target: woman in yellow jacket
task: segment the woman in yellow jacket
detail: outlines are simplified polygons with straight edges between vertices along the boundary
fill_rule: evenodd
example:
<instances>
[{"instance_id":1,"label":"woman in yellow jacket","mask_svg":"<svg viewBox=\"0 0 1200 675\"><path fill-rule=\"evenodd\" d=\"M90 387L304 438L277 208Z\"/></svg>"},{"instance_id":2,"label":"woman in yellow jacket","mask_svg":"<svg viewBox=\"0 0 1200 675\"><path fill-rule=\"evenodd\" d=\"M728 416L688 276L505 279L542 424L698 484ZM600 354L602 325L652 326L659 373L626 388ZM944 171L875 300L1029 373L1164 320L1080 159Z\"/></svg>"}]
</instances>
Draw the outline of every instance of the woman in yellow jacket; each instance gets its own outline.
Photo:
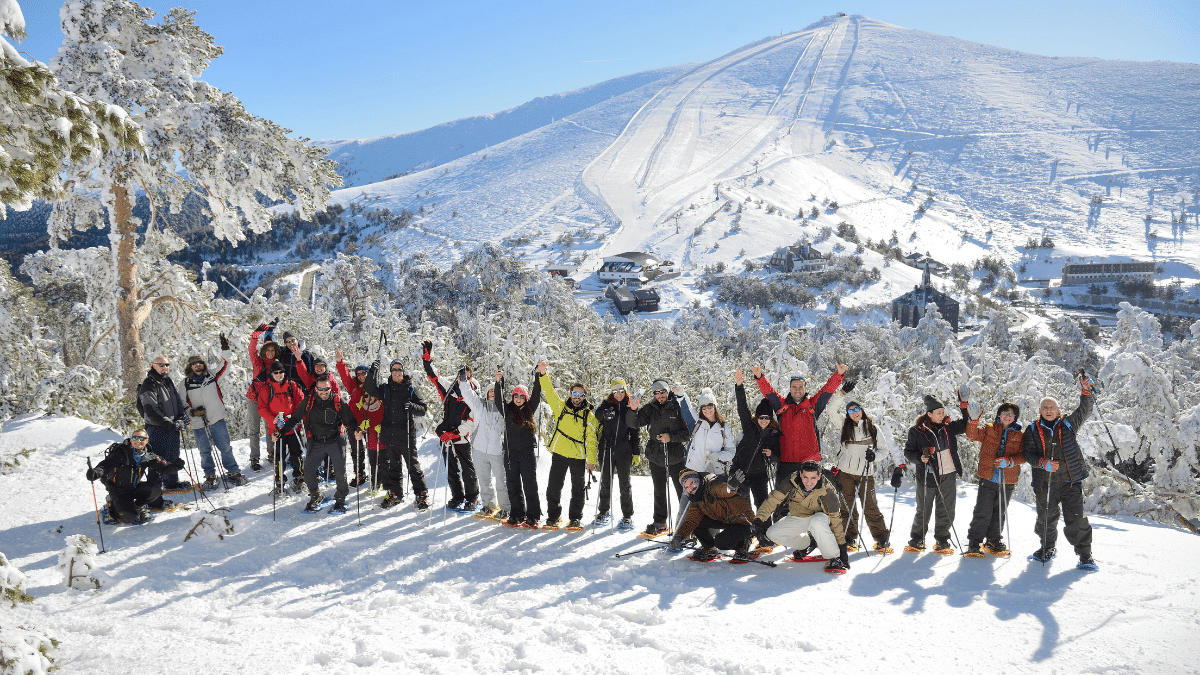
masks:
<instances>
[{"instance_id":1,"label":"woman in yellow jacket","mask_svg":"<svg viewBox=\"0 0 1200 675\"><path fill-rule=\"evenodd\" d=\"M569 506L567 530L577 531L582 529L581 523L585 501L584 470L594 470L597 460L598 435L599 423L586 399L586 386L577 382L571 386L569 402L564 402L555 391L546 371L547 362L538 362L537 370L541 388L553 414L554 426L549 445L552 455L547 487L547 519L543 529L558 529L561 525L561 493L568 469L572 479L572 492Z\"/></svg>"}]
</instances>

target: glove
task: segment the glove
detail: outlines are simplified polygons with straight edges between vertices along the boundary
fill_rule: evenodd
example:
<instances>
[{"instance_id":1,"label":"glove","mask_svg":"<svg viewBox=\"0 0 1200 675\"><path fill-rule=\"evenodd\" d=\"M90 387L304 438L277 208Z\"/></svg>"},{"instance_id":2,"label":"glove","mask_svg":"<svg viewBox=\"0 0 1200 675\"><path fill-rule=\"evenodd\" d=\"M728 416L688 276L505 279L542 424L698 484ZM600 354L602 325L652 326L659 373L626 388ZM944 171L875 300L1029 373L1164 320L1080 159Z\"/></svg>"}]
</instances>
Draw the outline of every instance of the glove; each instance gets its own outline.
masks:
<instances>
[{"instance_id":1,"label":"glove","mask_svg":"<svg viewBox=\"0 0 1200 675\"><path fill-rule=\"evenodd\" d=\"M1080 379L1081 383L1081 394L1087 396L1091 395L1094 387L1094 384L1090 376L1083 372Z\"/></svg>"},{"instance_id":2,"label":"glove","mask_svg":"<svg viewBox=\"0 0 1200 675\"><path fill-rule=\"evenodd\" d=\"M169 462L168 461L168 465L177 470L181 470L185 468L186 464L183 458L178 458L174 460Z\"/></svg>"},{"instance_id":3,"label":"glove","mask_svg":"<svg viewBox=\"0 0 1200 675\"><path fill-rule=\"evenodd\" d=\"M674 535L669 541L667 545L667 550L671 552L681 552L684 548L681 539L678 535Z\"/></svg>"},{"instance_id":4,"label":"glove","mask_svg":"<svg viewBox=\"0 0 1200 675\"><path fill-rule=\"evenodd\" d=\"M839 467L833 466L835 467L831 467L828 471L832 476L836 477L840 472L838 468Z\"/></svg>"},{"instance_id":5,"label":"glove","mask_svg":"<svg viewBox=\"0 0 1200 675\"><path fill-rule=\"evenodd\" d=\"M432 345L433 346L432 342L428 340L422 342L422 357L426 362L431 360Z\"/></svg>"},{"instance_id":6,"label":"glove","mask_svg":"<svg viewBox=\"0 0 1200 675\"><path fill-rule=\"evenodd\" d=\"M279 321L279 317L277 316L270 321L268 325L269 329L273 329L278 325Z\"/></svg>"},{"instance_id":7,"label":"glove","mask_svg":"<svg viewBox=\"0 0 1200 675\"><path fill-rule=\"evenodd\" d=\"M848 570L850 566L848 556L847 544L844 543L839 546L840 558Z\"/></svg>"},{"instance_id":8,"label":"glove","mask_svg":"<svg viewBox=\"0 0 1200 675\"><path fill-rule=\"evenodd\" d=\"M86 476L87 480L94 482L100 478L102 475L93 468L89 468L86 472Z\"/></svg>"},{"instance_id":9,"label":"glove","mask_svg":"<svg viewBox=\"0 0 1200 675\"><path fill-rule=\"evenodd\" d=\"M767 539L767 534L768 526L764 521L756 519L752 522L752 527L757 537L760 541Z\"/></svg>"},{"instance_id":10,"label":"glove","mask_svg":"<svg viewBox=\"0 0 1200 675\"><path fill-rule=\"evenodd\" d=\"M1059 464L1057 461L1046 459L1044 459L1039 462L1039 466L1046 471L1050 473L1057 471Z\"/></svg>"},{"instance_id":11,"label":"glove","mask_svg":"<svg viewBox=\"0 0 1200 675\"><path fill-rule=\"evenodd\" d=\"M174 425L178 433L182 433L186 428L187 424L185 419L180 418L174 421Z\"/></svg>"},{"instance_id":12,"label":"glove","mask_svg":"<svg viewBox=\"0 0 1200 675\"><path fill-rule=\"evenodd\" d=\"M872 450L867 450L865 453L865 458L868 463L873 463L876 458L875 452Z\"/></svg>"},{"instance_id":13,"label":"glove","mask_svg":"<svg viewBox=\"0 0 1200 675\"><path fill-rule=\"evenodd\" d=\"M632 455L631 465L634 467L638 467L640 464L642 459L641 455Z\"/></svg>"},{"instance_id":14,"label":"glove","mask_svg":"<svg viewBox=\"0 0 1200 675\"><path fill-rule=\"evenodd\" d=\"M227 338L222 332L219 336L220 346L222 351L227 351L231 348Z\"/></svg>"},{"instance_id":15,"label":"glove","mask_svg":"<svg viewBox=\"0 0 1200 675\"><path fill-rule=\"evenodd\" d=\"M842 386L842 392L848 393L852 391L855 387L857 383L856 380L851 380L849 381L845 381Z\"/></svg>"},{"instance_id":16,"label":"glove","mask_svg":"<svg viewBox=\"0 0 1200 675\"><path fill-rule=\"evenodd\" d=\"M892 474L891 481L890 481L892 486L897 489L901 486L902 482L903 468L907 465L900 465L895 468Z\"/></svg>"},{"instance_id":17,"label":"glove","mask_svg":"<svg viewBox=\"0 0 1200 675\"><path fill-rule=\"evenodd\" d=\"M469 378L467 376L466 372L466 368L460 368L457 373L457 379L461 382L465 383L469 382Z\"/></svg>"},{"instance_id":18,"label":"glove","mask_svg":"<svg viewBox=\"0 0 1200 675\"><path fill-rule=\"evenodd\" d=\"M981 408L980 404L976 401L972 401L967 405L968 415L970 419L975 420L979 418L981 413Z\"/></svg>"},{"instance_id":19,"label":"glove","mask_svg":"<svg viewBox=\"0 0 1200 675\"><path fill-rule=\"evenodd\" d=\"M737 491L745 479L745 473L739 469L733 472L727 479L727 484L732 490Z\"/></svg>"},{"instance_id":20,"label":"glove","mask_svg":"<svg viewBox=\"0 0 1200 675\"><path fill-rule=\"evenodd\" d=\"M206 414L206 410L202 405L201 407L193 408L189 411L192 417L204 417Z\"/></svg>"},{"instance_id":21,"label":"glove","mask_svg":"<svg viewBox=\"0 0 1200 675\"><path fill-rule=\"evenodd\" d=\"M1015 466L1015 461L1011 459L1007 458L997 458L994 463L996 468L1009 468Z\"/></svg>"},{"instance_id":22,"label":"glove","mask_svg":"<svg viewBox=\"0 0 1200 675\"><path fill-rule=\"evenodd\" d=\"M972 389L969 383L964 383L959 387L958 392L958 396L960 401L969 401L972 396Z\"/></svg>"},{"instance_id":23,"label":"glove","mask_svg":"<svg viewBox=\"0 0 1200 675\"><path fill-rule=\"evenodd\" d=\"M443 432L439 437L440 442L445 443L452 442L461 438L459 433L452 431Z\"/></svg>"},{"instance_id":24,"label":"glove","mask_svg":"<svg viewBox=\"0 0 1200 675\"><path fill-rule=\"evenodd\" d=\"M257 328L258 331L266 331L270 328L269 327L267 323L260 323Z\"/></svg>"}]
</instances>

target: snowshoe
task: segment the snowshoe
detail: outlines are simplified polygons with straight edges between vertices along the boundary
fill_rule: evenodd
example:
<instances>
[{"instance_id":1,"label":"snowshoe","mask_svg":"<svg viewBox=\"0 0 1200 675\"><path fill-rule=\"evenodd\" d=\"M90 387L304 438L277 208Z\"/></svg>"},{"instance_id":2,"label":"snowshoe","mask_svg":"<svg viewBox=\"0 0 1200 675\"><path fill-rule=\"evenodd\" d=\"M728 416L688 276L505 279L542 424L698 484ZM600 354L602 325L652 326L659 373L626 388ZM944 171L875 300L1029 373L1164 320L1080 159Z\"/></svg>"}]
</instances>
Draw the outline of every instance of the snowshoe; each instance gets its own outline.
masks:
<instances>
[{"instance_id":1,"label":"snowshoe","mask_svg":"<svg viewBox=\"0 0 1200 675\"><path fill-rule=\"evenodd\" d=\"M183 481L173 486L164 486L161 490L161 494L181 494L191 492L193 489L193 485L191 482Z\"/></svg>"},{"instance_id":2,"label":"snowshoe","mask_svg":"<svg viewBox=\"0 0 1200 675\"><path fill-rule=\"evenodd\" d=\"M218 486L218 481L216 476L206 476L200 486L201 491L210 491L215 490Z\"/></svg>"},{"instance_id":3,"label":"snowshoe","mask_svg":"<svg viewBox=\"0 0 1200 675\"><path fill-rule=\"evenodd\" d=\"M1099 568L1094 559L1090 554L1083 554L1079 556L1079 561L1076 567L1081 570L1092 571L1099 571Z\"/></svg>"},{"instance_id":4,"label":"snowshoe","mask_svg":"<svg viewBox=\"0 0 1200 675\"><path fill-rule=\"evenodd\" d=\"M1008 558L1011 557L1011 552L1003 542L997 542L995 543L986 543L981 546L982 550L996 557Z\"/></svg>"},{"instance_id":5,"label":"snowshoe","mask_svg":"<svg viewBox=\"0 0 1200 675\"><path fill-rule=\"evenodd\" d=\"M1056 556L1056 549L1052 548L1044 551L1040 548L1028 557L1029 561L1044 563L1048 562Z\"/></svg>"},{"instance_id":6,"label":"snowshoe","mask_svg":"<svg viewBox=\"0 0 1200 675\"><path fill-rule=\"evenodd\" d=\"M250 461L250 469L256 472L263 470L263 465L259 460L255 459Z\"/></svg>"},{"instance_id":7,"label":"snowshoe","mask_svg":"<svg viewBox=\"0 0 1200 675\"><path fill-rule=\"evenodd\" d=\"M955 554L955 549L951 546L949 542L939 542L934 544L933 552L937 554L947 556Z\"/></svg>"},{"instance_id":8,"label":"snowshoe","mask_svg":"<svg viewBox=\"0 0 1200 675\"><path fill-rule=\"evenodd\" d=\"M610 524L612 520L612 516L608 513L599 514L595 519L593 523L597 526L606 526Z\"/></svg>"},{"instance_id":9,"label":"snowshoe","mask_svg":"<svg viewBox=\"0 0 1200 675\"><path fill-rule=\"evenodd\" d=\"M803 555L799 556L795 555L800 551L796 551L788 558L784 560L788 562L803 563L822 562L827 560L821 555Z\"/></svg>"},{"instance_id":10,"label":"snowshoe","mask_svg":"<svg viewBox=\"0 0 1200 675\"><path fill-rule=\"evenodd\" d=\"M654 539L670 533L669 530L665 524L658 522L653 522L641 533L638 535L642 538L649 539Z\"/></svg>"},{"instance_id":11,"label":"snowshoe","mask_svg":"<svg viewBox=\"0 0 1200 675\"><path fill-rule=\"evenodd\" d=\"M860 550L860 546L852 541L848 540L846 544L846 548L848 552L856 552Z\"/></svg>"},{"instance_id":12,"label":"snowshoe","mask_svg":"<svg viewBox=\"0 0 1200 675\"><path fill-rule=\"evenodd\" d=\"M383 509L388 509L404 501L404 496L401 494L390 493L380 502L380 507Z\"/></svg>"},{"instance_id":13,"label":"snowshoe","mask_svg":"<svg viewBox=\"0 0 1200 675\"><path fill-rule=\"evenodd\" d=\"M520 527L535 530L541 529L540 528L538 521L534 519L527 519L520 524Z\"/></svg>"},{"instance_id":14,"label":"snowshoe","mask_svg":"<svg viewBox=\"0 0 1200 675\"><path fill-rule=\"evenodd\" d=\"M147 510L150 512L169 512L174 510L179 507L172 500L162 499L158 505L151 506L147 506Z\"/></svg>"},{"instance_id":15,"label":"snowshoe","mask_svg":"<svg viewBox=\"0 0 1200 675\"><path fill-rule=\"evenodd\" d=\"M297 494L303 494L306 490L306 488L303 477L294 477L291 485L291 489Z\"/></svg>"},{"instance_id":16,"label":"snowshoe","mask_svg":"<svg viewBox=\"0 0 1200 675\"><path fill-rule=\"evenodd\" d=\"M426 512L430 510L426 494L418 494L415 499L414 508L417 512Z\"/></svg>"},{"instance_id":17,"label":"snowshoe","mask_svg":"<svg viewBox=\"0 0 1200 675\"><path fill-rule=\"evenodd\" d=\"M347 512L347 508L343 499L337 499L329 509L329 515L342 515Z\"/></svg>"},{"instance_id":18,"label":"snowshoe","mask_svg":"<svg viewBox=\"0 0 1200 675\"><path fill-rule=\"evenodd\" d=\"M227 482L233 486L238 487L246 485L250 482L246 476L238 471L237 473L227 475Z\"/></svg>"},{"instance_id":19,"label":"snowshoe","mask_svg":"<svg viewBox=\"0 0 1200 675\"><path fill-rule=\"evenodd\" d=\"M687 557L688 559L699 562L709 563L722 559L722 556L717 548L703 548L698 550L697 550Z\"/></svg>"},{"instance_id":20,"label":"snowshoe","mask_svg":"<svg viewBox=\"0 0 1200 675\"><path fill-rule=\"evenodd\" d=\"M307 504L301 511L305 513L316 513L324 509L332 501L320 494L312 496Z\"/></svg>"},{"instance_id":21,"label":"snowshoe","mask_svg":"<svg viewBox=\"0 0 1200 675\"><path fill-rule=\"evenodd\" d=\"M980 558L985 557L985 554L978 543L972 542L969 545L967 550L962 554L967 557Z\"/></svg>"},{"instance_id":22,"label":"snowshoe","mask_svg":"<svg viewBox=\"0 0 1200 675\"><path fill-rule=\"evenodd\" d=\"M521 527L524 521L518 520L515 516L511 516L504 520L504 525L515 528Z\"/></svg>"},{"instance_id":23,"label":"snowshoe","mask_svg":"<svg viewBox=\"0 0 1200 675\"><path fill-rule=\"evenodd\" d=\"M571 519L568 523L565 528L566 531L571 532L579 532L583 530L583 527L580 520L576 519Z\"/></svg>"},{"instance_id":24,"label":"snowshoe","mask_svg":"<svg viewBox=\"0 0 1200 675\"><path fill-rule=\"evenodd\" d=\"M730 564L745 564L756 559L761 555L757 550L753 551L738 549L730 560L729 559Z\"/></svg>"},{"instance_id":25,"label":"snowshoe","mask_svg":"<svg viewBox=\"0 0 1200 675\"><path fill-rule=\"evenodd\" d=\"M844 575L848 571L848 567L839 556L829 560L824 567L824 571L831 574L835 574Z\"/></svg>"},{"instance_id":26,"label":"snowshoe","mask_svg":"<svg viewBox=\"0 0 1200 675\"><path fill-rule=\"evenodd\" d=\"M474 514L479 508L479 503L474 500L465 500L461 505L457 512L468 514Z\"/></svg>"},{"instance_id":27,"label":"snowshoe","mask_svg":"<svg viewBox=\"0 0 1200 675\"><path fill-rule=\"evenodd\" d=\"M921 553L925 551L925 546L923 542L918 542L915 540L910 540L910 542L905 546L903 550L907 552Z\"/></svg>"},{"instance_id":28,"label":"snowshoe","mask_svg":"<svg viewBox=\"0 0 1200 675\"><path fill-rule=\"evenodd\" d=\"M890 542L882 542L876 543L873 549L874 552L879 555L883 555L894 554L894 549L890 546Z\"/></svg>"},{"instance_id":29,"label":"snowshoe","mask_svg":"<svg viewBox=\"0 0 1200 675\"><path fill-rule=\"evenodd\" d=\"M499 514L500 510L498 506L493 506L489 507L485 507L474 513L475 517L484 518L495 519L498 514Z\"/></svg>"},{"instance_id":30,"label":"snowshoe","mask_svg":"<svg viewBox=\"0 0 1200 675\"><path fill-rule=\"evenodd\" d=\"M561 518L550 519L548 518L542 526L542 529L551 531L560 529L562 523Z\"/></svg>"},{"instance_id":31,"label":"snowshoe","mask_svg":"<svg viewBox=\"0 0 1200 675\"><path fill-rule=\"evenodd\" d=\"M634 525L631 518L623 518L618 522L617 527L617 531L630 531L636 528Z\"/></svg>"},{"instance_id":32,"label":"snowshoe","mask_svg":"<svg viewBox=\"0 0 1200 675\"><path fill-rule=\"evenodd\" d=\"M446 508L452 511L461 511L463 507L463 500L459 499L452 499L447 503Z\"/></svg>"}]
</instances>

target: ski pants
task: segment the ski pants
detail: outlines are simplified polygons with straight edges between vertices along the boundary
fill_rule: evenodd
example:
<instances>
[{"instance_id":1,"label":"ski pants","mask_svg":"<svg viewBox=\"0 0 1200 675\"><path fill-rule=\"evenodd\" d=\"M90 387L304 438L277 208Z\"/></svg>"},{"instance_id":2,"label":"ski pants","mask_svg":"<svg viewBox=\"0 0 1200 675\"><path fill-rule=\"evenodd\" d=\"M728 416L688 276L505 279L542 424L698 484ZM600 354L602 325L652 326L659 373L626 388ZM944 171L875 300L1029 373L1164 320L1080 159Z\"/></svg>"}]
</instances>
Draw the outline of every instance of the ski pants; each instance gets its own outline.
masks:
<instances>
[{"instance_id":1,"label":"ski pants","mask_svg":"<svg viewBox=\"0 0 1200 675\"><path fill-rule=\"evenodd\" d=\"M586 497L584 480L586 467L585 458L569 458L556 453L551 453L552 459L547 484L546 498L547 502L547 517L549 522L559 519L562 513L561 500L561 494L568 470L571 475L571 496L568 508L568 520L582 520L584 506Z\"/></svg>"},{"instance_id":2,"label":"ski pants","mask_svg":"<svg viewBox=\"0 0 1200 675\"><path fill-rule=\"evenodd\" d=\"M847 523L846 542L855 542L859 537L858 522L860 503L865 503L864 514L873 539L877 543L888 542L890 535L886 522L878 506L876 496L875 481L873 476L859 476L840 471L837 475L841 488L842 500L840 515L843 523Z\"/></svg>"},{"instance_id":3,"label":"ski pants","mask_svg":"<svg viewBox=\"0 0 1200 675\"><path fill-rule=\"evenodd\" d=\"M146 429L149 436L149 450L169 462L173 462L180 457L180 434L174 426L159 426L147 425ZM152 483L167 489L179 488L180 483L177 469L159 469L152 467L148 471L148 480Z\"/></svg>"},{"instance_id":4,"label":"ski pants","mask_svg":"<svg viewBox=\"0 0 1200 675\"><path fill-rule=\"evenodd\" d=\"M536 466L536 458L532 449L526 450L515 450L510 448L507 472L507 483L511 508L509 515L519 521L523 520L536 521L541 519L542 511L537 489Z\"/></svg>"},{"instance_id":5,"label":"ski pants","mask_svg":"<svg viewBox=\"0 0 1200 675\"><path fill-rule=\"evenodd\" d=\"M724 550L747 549L752 532L751 526L742 523L732 524L716 520L705 516L693 532L703 547L709 548L713 547Z\"/></svg>"},{"instance_id":6,"label":"ski pants","mask_svg":"<svg viewBox=\"0 0 1200 675\"><path fill-rule=\"evenodd\" d=\"M504 466L503 455L495 455L482 452L474 454L473 458L479 482L480 500L486 508L497 506L504 512L508 512L511 505L506 477L506 470Z\"/></svg>"},{"instance_id":7,"label":"ski pants","mask_svg":"<svg viewBox=\"0 0 1200 675\"><path fill-rule=\"evenodd\" d=\"M256 399L247 398L247 415L248 435L250 455L249 459L252 462L260 460L261 456L261 443L262 439L260 435L261 431L262 423ZM268 461L274 461L271 455L272 449L268 448Z\"/></svg>"},{"instance_id":8,"label":"ski pants","mask_svg":"<svg viewBox=\"0 0 1200 675\"><path fill-rule=\"evenodd\" d=\"M1063 533L1078 555L1090 554L1092 541L1092 529L1083 507L1082 482L1050 482L1048 500L1045 485L1047 481L1035 481L1034 487L1037 509L1036 533L1041 541L1043 550L1056 547L1058 520L1061 512L1064 523Z\"/></svg>"},{"instance_id":9,"label":"ski pants","mask_svg":"<svg viewBox=\"0 0 1200 675\"><path fill-rule=\"evenodd\" d=\"M1003 486L1003 504L999 504L1002 491L1000 484L981 478L978 488L977 498L967 536L969 543L978 544L986 540L991 543L998 543L1002 541L1002 528L1001 515L1007 516L1008 505L1016 484Z\"/></svg>"},{"instance_id":10,"label":"ski pants","mask_svg":"<svg viewBox=\"0 0 1200 675\"><path fill-rule=\"evenodd\" d=\"M390 446L380 451L380 471L385 476L384 487L391 493L399 496L404 494L403 485L405 464L407 466L414 495L423 495L427 493L424 474L417 457L416 448L405 446Z\"/></svg>"},{"instance_id":11,"label":"ski pants","mask_svg":"<svg viewBox=\"0 0 1200 675\"><path fill-rule=\"evenodd\" d=\"M743 497L752 498L756 510L765 502L770 492L768 482L768 477L766 473L748 474L743 484L741 491Z\"/></svg>"},{"instance_id":12,"label":"ski pants","mask_svg":"<svg viewBox=\"0 0 1200 675\"><path fill-rule=\"evenodd\" d=\"M480 490L477 479L476 469L472 456L472 449L470 443L451 443L442 445L442 455L447 467L447 483L450 489L452 502L465 500L471 502L478 500Z\"/></svg>"},{"instance_id":13,"label":"ski pants","mask_svg":"<svg viewBox=\"0 0 1200 675\"><path fill-rule=\"evenodd\" d=\"M367 475L366 469L369 464L371 481L372 486L378 485L380 480L377 468L380 456L383 452L376 443L376 448L367 447L367 443L363 441L355 441L354 459L356 471L356 475L361 485Z\"/></svg>"},{"instance_id":14,"label":"ski pants","mask_svg":"<svg viewBox=\"0 0 1200 675\"><path fill-rule=\"evenodd\" d=\"M949 544L951 535L951 529L955 515L956 493L956 474L952 472L935 479L931 473L926 476L919 476L916 487L917 507L910 534L911 540L923 544L931 515L936 512L934 524L934 540L940 544Z\"/></svg>"},{"instance_id":15,"label":"ski pants","mask_svg":"<svg viewBox=\"0 0 1200 675\"><path fill-rule=\"evenodd\" d=\"M126 524L137 522L138 507L151 505L162 500L162 494L158 486L148 481L141 481L131 488L116 488L107 486L110 517Z\"/></svg>"},{"instance_id":16,"label":"ski pants","mask_svg":"<svg viewBox=\"0 0 1200 675\"><path fill-rule=\"evenodd\" d=\"M271 453L278 481L284 481L286 477L286 466L291 465L293 479L303 479L301 459L302 455L302 449L297 433L293 431L282 437L276 442L282 444L282 451L277 454L273 448Z\"/></svg>"},{"instance_id":17,"label":"ski pants","mask_svg":"<svg viewBox=\"0 0 1200 675\"><path fill-rule=\"evenodd\" d=\"M650 470L654 491L653 523L667 524L670 513L667 490L668 480L674 487L677 499L682 499L683 490L679 480L679 474L684 470L684 463L680 462L666 467L651 462Z\"/></svg>"},{"instance_id":18,"label":"ski pants","mask_svg":"<svg viewBox=\"0 0 1200 675\"><path fill-rule=\"evenodd\" d=\"M600 490L598 498L599 510L600 514L609 514L612 510L612 485L614 474L619 483L621 512L623 518L632 518L634 510L631 488L630 472L632 456L613 457L612 453L604 452L599 458L601 474Z\"/></svg>"},{"instance_id":19,"label":"ski pants","mask_svg":"<svg viewBox=\"0 0 1200 675\"><path fill-rule=\"evenodd\" d=\"M809 546L810 542L815 541L824 558L831 559L840 555L840 549L836 537L831 528L829 517L824 513L819 512L808 517L786 516L778 521L768 529L767 536L771 541L786 547L803 551Z\"/></svg>"},{"instance_id":20,"label":"ski pants","mask_svg":"<svg viewBox=\"0 0 1200 675\"><path fill-rule=\"evenodd\" d=\"M327 458L331 463L336 483L334 498L340 500L345 498L348 493L348 484L346 478L344 449L339 439L335 439L326 441L319 441L315 439L310 439L308 450L304 463L305 469L304 473L305 483L310 496L316 496L320 494L318 483L318 469Z\"/></svg>"},{"instance_id":21,"label":"ski pants","mask_svg":"<svg viewBox=\"0 0 1200 675\"><path fill-rule=\"evenodd\" d=\"M200 456L200 463L205 477L216 475L214 457L214 453L219 452L222 466L227 474L235 474L241 472L234 457L226 420L222 419L208 425L208 431L203 427L193 430L197 450Z\"/></svg>"}]
</instances>

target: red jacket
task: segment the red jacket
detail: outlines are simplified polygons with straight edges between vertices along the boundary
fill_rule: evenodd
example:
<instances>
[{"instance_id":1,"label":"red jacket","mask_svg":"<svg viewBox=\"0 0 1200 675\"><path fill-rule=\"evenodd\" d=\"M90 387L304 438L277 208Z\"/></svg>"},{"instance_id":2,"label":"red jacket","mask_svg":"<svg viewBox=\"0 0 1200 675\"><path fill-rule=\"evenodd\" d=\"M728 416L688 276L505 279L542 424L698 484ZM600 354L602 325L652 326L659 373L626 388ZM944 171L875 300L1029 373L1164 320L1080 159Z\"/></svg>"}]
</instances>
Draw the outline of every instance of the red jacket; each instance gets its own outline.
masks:
<instances>
[{"instance_id":1,"label":"red jacket","mask_svg":"<svg viewBox=\"0 0 1200 675\"><path fill-rule=\"evenodd\" d=\"M313 394L312 389L316 381L317 376L312 375L304 363L303 359L296 359L296 369L297 373L309 394ZM329 375L329 379L332 389L332 395L336 398L340 398L341 392L336 380L332 377L332 373L327 370L325 374Z\"/></svg>"},{"instance_id":2,"label":"red jacket","mask_svg":"<svg viewBox=\"0 0 1200 675\"><path fill-rule=\"evenodd\" d=\"M359 428L364 431L368 450L375 450L383 447L379 441L379 433L382 424L384 412L382 402L376 402L376 409L367 411L359 398L358 402L352 405L351 409L355 417L359 422Z\"/></svg>"},{"instance_id":3,"label":"red jacket","mask_svg":"<svg viewBox=\"0 0 1200 675\"><path fill-rule=\"evenodd\" d=\"M273 381L260 383L258 390L258 407L260 416L267 424L268 432L273 433L278 430L274 423L276 416L282 413L285 418L290 417L303 401L305 397L304 393L295 382L286 379L281 383ZM289 433L295 433L293 428Z\"/></svg>"},{"instance_id":4,"label":"red jacket","mask_svg":"<svg viewBox=\"0 0 1200 675\"><path fill-rule=\"evenodd\" d=\"M265 359L260 354L260 340L263 333L271 329L261 327L252 332L248 347L253 376L248 387L246 394L246 398L257 400L258 396L258 390L275 359Z\"/></svg>"},{"instance_id":5,"label":"red jacket","mask_svg":"<svg viewBox=\"0 0 1200 675\"><path fill-rule=\"evenodd\" d=\"M841 384L844 375L835 372L815 396L807 396L799 402L793 400L790 394L782 400L765 377L758 377L756 381L763 396L768 400L778 416L782 435L780 446L781 462L821 461L820 445L815 426L816 418L821 415L829 399Z\"/></svg>"},{"instance_id":6,"label":"red jacket","mask_svg":"<svg viewBox=\"0 0 1200 675\"><path fill-rule=\"evenodd\" d=\"M359 422L363 421L359 415L360 409L359 403L362 397L363 393L361 388L355 377L351 375L344 361L337 361L336 366L339 377L350 396L350 402L351 408Z\"/></svg>"}]
</instances>

